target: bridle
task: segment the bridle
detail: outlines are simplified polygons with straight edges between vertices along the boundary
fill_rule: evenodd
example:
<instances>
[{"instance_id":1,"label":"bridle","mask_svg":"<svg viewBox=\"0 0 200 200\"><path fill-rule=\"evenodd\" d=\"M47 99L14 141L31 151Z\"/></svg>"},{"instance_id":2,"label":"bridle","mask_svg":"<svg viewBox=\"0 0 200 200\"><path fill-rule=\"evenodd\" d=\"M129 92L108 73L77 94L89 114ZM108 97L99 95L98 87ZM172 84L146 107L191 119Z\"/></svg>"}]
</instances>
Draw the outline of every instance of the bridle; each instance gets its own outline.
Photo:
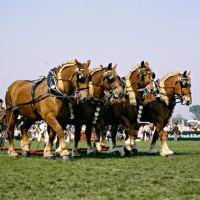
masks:
<instances>
[{"instance_id":1,"label":"bridle","mask_svg":"<svg viewBox=\"0 0 200 200\"><path fill-rule=\"evenodd\" d=\"M112 84L113 83L115 82L115 78L111 71L109 70L107 71L105 71L104 74L103 78L101 83L99 84L92 83L92 85L100 87L105 91L111 93L109 94L113 94L114 91L117 87L122 86L123 86L121 80L119 80L119 84L118 84L113 87ZM110 87L110 91L109 89L106 89L105 85L104 87L105 81L107 81L108 85Z\"/></svg>"},{"instance_id":2,"label":"bridle","mask_svg":"<svg viewBox=\"0 0 200 200\"><path fill-rule=\"evenodd\" d=\"M181 89L181 93L179 96L177 93L177 95L179 98L182 103L183 101L183 97L188 94L192 95L191 94L191 91L186 93L183 92L183 88L187 88L188 86L191 87L191 83L189 82L187 77L183 77L179 76L178 80L176 81L174 89L176 87L176 83L177 85L179 82Z\"/></svg>"},{"instance_id":3,"label":"bridle","mask_svg":"<svg viewBox=\"0 0 200 200\"><path fill-rule=\"evenodd\" d=\"M128 87L132 87L135 83L136 84L141 88L142 88L146 87L149 83L153 81L153 80L152 78L149 82L145 83L145 76L150 75L151 75L151 74L150 70L146 67L145 67L138 69L137 80L131 84L132 85ZM139 78L141 78L142 84L142 86L139 82ZM148 71L147 72L147 74L144 74L144 70Z\"/></svg>"},{"instance_id":4,"label":"bridle","mask_svg":"<svg viewBox=\"0 0 200 200\"><path fill-rule=\"evenodd\" d=\"M193 94L190 92L185 93L183 90L183 88L185 88L189 86L191 87L191 83L189 82L187 77L181 77L180 73L179 76L174 85L175 86L168 87L170 86L166 87L162 87L157 85L159 84L156 84L157 90L161 91L160 90L160 88L172 88L174 92L173 93L175 94L168 94L160 92L160 94L164 95L165 96L172 97L170 98L178 99L181 101L179 102L173 102L173 104L179 103L181 102L182 104L183 100L183 97L188 94ZM181 92L181 94L177 94L175 93L175 89L177 84L180 84Z\"/></svg>"},{"instance_id":5,"label":"bridle","mask_svg":"<svg viewBox=\"0 0 200 200\"><path fill-rule=\"evenodd\" d=\"M51 79L53 79L55 84L54 83L53 88L56 88L60 93L60 94L65 96L67 95L62 92L61 92L59 87L58 86L57 82L59 81L63 81L63 82L65 81L72 82L73 77L76 76L76 85L74 93L75 98L80 97L80 91L82 90L89 89L89 86L80 88L80 84L84 82L86 78L83 73L84 73L84 69L78 68L76 68L74 72L70 78L68 79L61 78L57 78L57 75L56 75L54 70L55 68L52 70L51 69L52 74ZM64 92L64 88L62 88L63 90ZM52 86L51 87L52 89Z\"/></svg>"}]
</instances>

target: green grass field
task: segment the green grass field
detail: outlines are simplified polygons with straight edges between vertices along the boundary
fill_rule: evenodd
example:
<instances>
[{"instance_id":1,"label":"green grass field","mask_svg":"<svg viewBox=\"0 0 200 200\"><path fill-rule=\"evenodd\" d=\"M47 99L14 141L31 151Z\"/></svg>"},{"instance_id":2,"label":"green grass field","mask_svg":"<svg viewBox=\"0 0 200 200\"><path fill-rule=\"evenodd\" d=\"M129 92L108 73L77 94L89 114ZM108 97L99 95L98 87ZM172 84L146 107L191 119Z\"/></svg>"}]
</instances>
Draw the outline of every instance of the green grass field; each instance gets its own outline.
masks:
<instances>
[{"instance_id":1,"label":"green grass field","mask_svg":"<svg viewBox=\"0 0 200 200\"><path fill-rule=\"evenodd\" d=\"M0 200L9 199L59 199L106 200L131 199L174 200L178 199L183 200L200 199L200 141L180 141L176 142L172 141L168 142L170 149L175 152L175 156L171 158L164 158L160 156L149 156L146 152L149 142L137 142L139 152L137 156L125 157L117 156L110 154L109 150L103 152L97 156L87 156L84 152L81 159L73 159L73 162L64 162L58 157L52 161L46 161L42 155L31 155L28 159L21 156L17 159L10 159L6 151L0 151ZM31 149L36 149L37 143L35 142L31 145ZM157 150L160 151L161 145L159 140L157 143ZM81 142L81 147L85 147L86 142ZM19 147L18 141L15 147ZM42 149L43 145L42 143L39 148ZM74 145L71 143L70 148ZM9 146L6 142L5 146Z\"/></svg>"}]
</instances>

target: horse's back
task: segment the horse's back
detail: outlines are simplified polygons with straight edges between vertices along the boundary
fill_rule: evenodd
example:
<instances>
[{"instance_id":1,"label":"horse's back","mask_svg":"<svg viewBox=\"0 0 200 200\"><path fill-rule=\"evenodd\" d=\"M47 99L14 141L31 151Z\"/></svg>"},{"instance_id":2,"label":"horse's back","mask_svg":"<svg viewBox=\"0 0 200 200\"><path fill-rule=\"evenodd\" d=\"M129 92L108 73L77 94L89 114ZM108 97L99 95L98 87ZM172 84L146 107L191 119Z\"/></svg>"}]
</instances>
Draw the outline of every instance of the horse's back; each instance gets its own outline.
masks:
<instances>
[{"instance_id":1,"label":"horse's back","mask_svg":"<svg viewBox=\"0 0 200 200\"><path fill-rule=\"evenodd\" d=\"M34 83L30 81L20 80L16 80L18 81L14 81L8 88L6 94L6 101L17 104L15 103L21 103L27 101L27 96L29 100L31 97L31 93L32 87Z\"/></svg>"}]
</instances>

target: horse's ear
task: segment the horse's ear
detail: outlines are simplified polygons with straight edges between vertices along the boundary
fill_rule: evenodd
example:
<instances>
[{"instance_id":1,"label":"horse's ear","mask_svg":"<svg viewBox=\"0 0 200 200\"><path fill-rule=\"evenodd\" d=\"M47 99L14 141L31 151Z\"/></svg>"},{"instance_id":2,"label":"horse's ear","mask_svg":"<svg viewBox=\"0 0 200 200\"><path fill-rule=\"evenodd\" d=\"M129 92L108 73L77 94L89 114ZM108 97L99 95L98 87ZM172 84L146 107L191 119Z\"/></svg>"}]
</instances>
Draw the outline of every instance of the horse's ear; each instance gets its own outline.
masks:
<instances>
[{"instance_id":1,"label":"horse's ear","mask_svg":"<svg viewBox=\"0 0 200 200\"><path fill-rule=\"evenodd\" d=\"M154 72L152 72L152 77L154 80L156 76Z\"/></svg>"},{"instance_id":2,"label":"horse's ear","mask_svg":"<svg viewBox=\"0 0 200 200\"><path fill-rule=\"evenodd\" d=\"M109 63L108 68L108 70L111 70L112 68L112 63Z\"/></svg>"},{"instance_id":3,"label":"horse's ear","mask_svg":"<svg viewBox=\"0 0 200 200\"><path fill-rule=\"evenodd\" d=\"M190 76L191 71L187 73L187 76Z\"/></svg>"},{"instance_id":4,"label":"horse's ear","mask_svg":"<svg viewBox=\"0 0 200 200\"><path fill-rule=\"evenodd\" d=\"M186 76L187 72L187 69L183 74L183 76Z\"/></svg>"},{"instance_id":5,"label":"horse's ear","mask_svg":"<svg viewBox=\"0 0 200 200\"><path fill-rule=\"evenodd\" d=\"M91 60L89 60L86 62L86 66L89 67Z\"/></svg>"},{"instance_id":6,"label":"horse's ear","mask_svg":"<svg viewBox=\"0 0 200 200\"><path fill-rule=\"evenodd\" d=\"M144 66L144 61L142 61L141 64L141 66Z\"/></svg>"},{"instance_id":7,"label":"horse's ear","mask_svg":"<svg viewBox=\"0 0 200 200\"><path fill-rule=\"evenodd\" d=\"M116 70L117 64L113 67L114 70L115 68Z\"/></svg>"},{"instance_id":8,"label":"horse's ear","mask_svg":"<svg viewBox=\"0 0 200 200\"><path fill-rule=\"evenodd\" d=\"M149 66L148 62L145 62L145 66Z\"/></svg>"}]
</instances>

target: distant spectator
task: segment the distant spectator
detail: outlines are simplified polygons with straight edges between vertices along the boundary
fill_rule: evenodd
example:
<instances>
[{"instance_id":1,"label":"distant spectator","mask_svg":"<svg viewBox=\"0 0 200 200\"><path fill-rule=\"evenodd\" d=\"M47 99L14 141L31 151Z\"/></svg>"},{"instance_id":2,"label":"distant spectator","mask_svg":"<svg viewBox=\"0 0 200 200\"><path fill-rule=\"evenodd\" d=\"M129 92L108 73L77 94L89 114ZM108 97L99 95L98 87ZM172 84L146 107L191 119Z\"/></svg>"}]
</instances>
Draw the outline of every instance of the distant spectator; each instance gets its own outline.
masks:
<instances>
[{"instance_id":1,"label":"distant spectator","mask_svg":"<svg viewBox=\"0 0 200 200\"><path fill-rule=\"evenodd\" d=\"M197 124L195 124L193 128L194 131L197 131Z\"/></svg>"},{"instance_id":2,"label":"distant spectator","mask_svg":"<svg viewBox=\"0 0 200 200\"><path fill-rule=\"evenodd\" d=\"M179 127L178 129L177 123L175 123L173 128L174 136L174 141L177 141L179 131Z\"/></svg>"},{"instance_id":3,"label":"distant spectator","mask_svg":"<svg viewBox=\"0 0 200 200\"><path fill-rule=\"evenodd\" d=\"M138 132L137 136L139 140L142 140L144 136L143 136L145 131L144 128L144 127L145 126L141 125Z\"/></svg>"},{"instance_id":4,"label":"distant spectator","mask_svg":"<svg viewBox=\"0 0 200 200\"><path fill-rule=\"evenodd\" d=\"M0 131L1 133L3 129L3 125L7 124L6 123L6 117L4 117L5 115L4 116L5 112L5 108L3 106L3 101L4 100L0 99Z\"/></svg>"},{"instance_id":5,"label":"distant spectator","mask_svg":"<svg viewBox=\"0 0 200 200\"><path fill-rule=\"evenodd\" d=\"M145 124L144 129L145 130L143 135L144 141L151 139L150 138L150 129L148 124Z\"/></svg>"}]
</instances>

